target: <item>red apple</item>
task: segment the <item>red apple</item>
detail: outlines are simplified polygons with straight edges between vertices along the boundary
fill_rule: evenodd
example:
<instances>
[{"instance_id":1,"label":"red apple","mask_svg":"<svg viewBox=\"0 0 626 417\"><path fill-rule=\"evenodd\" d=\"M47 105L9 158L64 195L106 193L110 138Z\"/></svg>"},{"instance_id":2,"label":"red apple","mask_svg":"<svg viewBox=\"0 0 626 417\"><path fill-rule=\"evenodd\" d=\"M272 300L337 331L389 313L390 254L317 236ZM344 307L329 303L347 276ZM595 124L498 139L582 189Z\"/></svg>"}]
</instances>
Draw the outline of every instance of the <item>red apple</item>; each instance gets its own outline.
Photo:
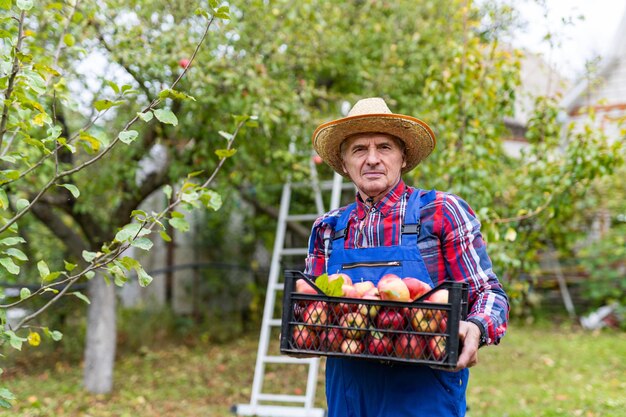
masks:
<instances>
[{"instance_id":1,"label":"red apple","mask_svg":"<svg viewBox=\"0 0 626 417\"><path fill-rule=\"evenodd\" d=\"M398 275L391 273L390 273L382 276L380 280L378 281L377 285L381 284L380 283L385 281L389 279L401 279Z\"/></svg>"},{"instance_id":2,"label":"red apple","mask_svg":"<svg viewBox=\"0 0 626 417\"><path fill-rule=\"evenodd\" d=\"M293 339L296 346L301 349L314 349L317 345L317 337L315 333L310 330L307 326L301 325L296 325L293 330Z\"/></svg>"},{"instance_id":3,"label":"red apple","mask_svg":"<svg viewBox=\"0 0 626 417\"><path fill-rule=\"evenodd\" d=\"M190 63L190 61L189 59L183 58L184 59L180 59L178 63L180 67L184 69L188 67Z\"/></svg>"},{"instance_id":4,"label":"red apple","mask_svg":"<svg viewBox=\"0 0 626 417\"><path fill-rule=\"evenodd\" d=\"M307 306L302 315L304 323L310 326L313 330L319 329L323 326L328 324L328 319L327 308L326 303L320 301L312 302Z\"/></svg>"},{"instance_id":5,"label":"red apple","mask_svg":"<svg viewBox=\"0 0 626 417\"><path fill-rule=\"evenodd\" d=\"M404 317L401 311L395 309L383 308L378 314L376 318L376 324L377 328L381 329L385 329L400 330L404 328Z\"/></svg>"},{"instance_id":6,"label":"red apple","mask_svg":"<svg viewBox=\"0 0 626 417\"><path fill-rule=\"evenodd\" d=\"M341 329L337 328L331 328L320 334L320 344L326 351L335 352L339 352L342 343L344 339Z\"/></svg>"},{"instance_id":7,"label":"red apple","mask_svg":"<svg viewBox=\"0 0 626 417\"><path fill-rule=\"evenodd\" d=\"M366 317L361 314L357 312L351 312L342 316L340 320L340 325L343 329L343 333L346 338L355 339L360 339L366 334L367 321Z\"/></svg>"},{"instance_id":8,"label":"red apple","mask_svg":"<svg viewBox=\"0 0 626 417\"><path fill-rule=\"evenodd\" d=\"M351 298L361 298L361 296L357 290L353 285L348 284L344 284L343 286L342 284L342 293L344 297Z\"/></svg>"},{"instance_id":9,"label":"red apple","mask_svg":"<svg viewBox=\"0 0 626 417\"><path fill-rule=\"evenodd\" d=\"M427 297L424 301L426 302L443 304L447 304L448 302L448 298L449 294L448 290L442 289L443 290L438 290L436 291L432 294Z\"/></svg>"},{"instance_id":10,"label":"red apple","mask_svg":"<svg viewBox=\"0 0 626 417\"><path fill-rule=\"evenodd\" d=\"M398 336L394 345L395 355L400 358L416 359L420 358L423 354L426 347L426 340L418 335L408 334L402 334Z\"/></svg>"},{"instance_id":11,"label":"red apple","mask_svg":"<svg viewBox=\"0 0 626 417\"><path fill-rule=\"evenodd\" d=\"M347 338L343 340L340 348L343 353L352 354L359 354L363 353L364 349L365 349L363 341Z\"/></svg>"},{"instance_id":12,"label":"red apple","mask_svg":"<svg viewBox=\"0 0 626 417\"><path fill-rule=\"evenodd\" d=\"M411 301L415 300L430 291L432 288L430 285L416 278L410 277L406 277L402 279L402 280L406 285L410 293L410 297Z\"/></svg>"},{"instance_id":13,"label":"red apple","mask_svg":"<svg viewBox=\"0 0 626 417\"><path fill-rule=\"evenodd\" d=\"M353 283L351 279L347 274L343 273L336 273L328 276L328 282L330 283L337 279L342 278L343 278L343 284L341 285L352 285Z\"/></svg>"},{"instance_id":14,"label":"red apple","mask_svg":"<svg viewBox=\"0 0 626 417\"><path fill-rule=\"evenodd\" d=\"M379 332L372 332L368 338L368 342L367 349L370 354L380 356L388 356L392 353L394 349L394 345L390 337Z\"/></svg>"},{"instance_id":15,"label":"red apple","mask_svg":"<svg viewBox=\"0 0 626 417\"><path fill-rule=\"evenodd\" d=\"M405 283L399 278L389 278L380 281L377 286L380 296L382 300L401 301L405 302L410 301L410 293Z\"/></svg>"},{"instance_id":16,"label":"red apple","mask_svg":"<svg viewBox=\"0 0 626 417\"><path fill-rule=\"evenodd\" d=\"M446 353L446 341L445 337L441 336L432 336L429 340L428 345L431 353L435 360L439 360L443 359Z\"/></svg>"}]
</instances>

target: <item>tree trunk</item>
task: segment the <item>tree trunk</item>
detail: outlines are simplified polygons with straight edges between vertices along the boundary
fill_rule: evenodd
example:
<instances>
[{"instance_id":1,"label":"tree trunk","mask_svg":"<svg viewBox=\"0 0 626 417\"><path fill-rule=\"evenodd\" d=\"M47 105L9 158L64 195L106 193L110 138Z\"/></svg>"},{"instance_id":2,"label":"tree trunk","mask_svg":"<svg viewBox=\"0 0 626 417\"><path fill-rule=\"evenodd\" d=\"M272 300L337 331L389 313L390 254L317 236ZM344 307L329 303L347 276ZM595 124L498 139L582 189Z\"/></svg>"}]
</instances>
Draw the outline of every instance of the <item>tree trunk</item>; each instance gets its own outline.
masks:
<instances>
[{"instance_id":1,"label":"tree trunk","mask_svg":"<svg viewBox=\"0 0 626 417\"><path fill-rule=\"evenodd\" d=\"M116 346L116 309L115 288L114 284L107 284L102 275L98 274L89 282L89 298L91 302L88 308L88 317L86 341L85 346L84 385L86 390L95 394L111 393L113 385L113 374Z\"/></svg>"}]
</instances>

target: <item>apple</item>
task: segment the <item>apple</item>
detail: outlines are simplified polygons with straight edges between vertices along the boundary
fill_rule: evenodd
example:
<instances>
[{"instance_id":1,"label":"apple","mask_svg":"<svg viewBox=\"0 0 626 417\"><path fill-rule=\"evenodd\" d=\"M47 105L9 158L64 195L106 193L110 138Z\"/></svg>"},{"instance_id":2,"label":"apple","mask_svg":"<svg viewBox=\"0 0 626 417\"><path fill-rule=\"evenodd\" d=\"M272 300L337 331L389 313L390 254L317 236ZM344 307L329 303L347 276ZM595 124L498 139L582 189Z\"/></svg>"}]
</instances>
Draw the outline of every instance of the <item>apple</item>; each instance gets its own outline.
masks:
<instances>
[{"instance_id":1,"label":"apple","mask_svg":"<svg viewBox=\"0 0 626 417\"><path fill-rule=\"evenodd\" d=\"M363 341L354 339L346 338L341 344L340 348L343 353L352 354L360 354L364 352L365 347Z\"/></svg>"},{"instance_id":2,"label":"apple","mask_svg":"<svg viewBox=\"0 0 626 417\"><path fill-rule=\"evenodd\" d=\"M185 58L181 58L178 63L181 68L185 69L189 66L190 62L190 60Z\"/></svg>"},{"instance_id":3,"label":"apple","mask_svg":"<svg viewBox=\"0 0 626 417\"><path fill-rule=\"evenodd\" d=\"M430 291L432 288L430 285L416 278L410 277L406 277L401 280L406 284L406 285L409 290L410 296L411 301L415 300Z\"/></svg>"},{"instance_id":4,"label":"apple","mask_svg":"<svg viewBox=\"0 0 626 417\"><path fill-rule=\"evenodd\" d=\"M300 279L296 280L295 287L295 293L314 294L318 294L318 293L314 287L308 282L304 279Z\"/></svg>"},{"instance_id":5,"label":"apple","mask_svg":"<svg viewBox=\"0 0 626 417\"><path fill-rule=\"evenodd\" d=\"M353 285L354 289L356 290L359 295L359 298L361 298L369 291L375 288L375 286L373 282L369 281L361 281L363 282L358 282Z\"/></svg>"},{"instance_id":6,"label":"apple","mask_svg":"<svg viewBox=\"0 0 626 417\"><path fill-rule=\"evenodd\" d=\"M449 294L448 290L442 289L443 290L438 290L433 293L427 297L424 301L426 302L443 304L447 304L448 302L448 298Z\"/></svg>"},{"instance_id":7,"label":"apple","mask_svg":"<svg viewBox=\"0 0 626 417\"><path fill-rule=\"evenodd\" d=\"M340 352L341 344L344 339L341 329L337 328L330 328L320 334L320 344L324 350L334 352Z\"/></svg>"},{"instance_id":8,"label":"apple","mask_svg":"<svg viewBox=\"0 0 626 417\"><path fill-rule=\"evenodd\" d=\"M314 332L311 331L307 326L301 325L296 325L293 330L293 339L296 346L301 349L314 349L317 345L317 338Z\"/></svg>"},{"instance_id":9,"label":"apple","mask_svg":"<svg viewBox=\"0 0 626 417\"><path fill-rule=\"evenodd\" d=\"M343 273L336 273L328 276L328 282L330 283L337 279L342 278L343 278L343 285L352 285L353 283L351 279L347 274Z\"/></svg>"},{"instance_id":10,"label":"apple","mask_svg":"<svg viewBox=\"0 0 626 417\"><path fill-rule=\"evenodd\" d=\"M376 327L380 329L385 329L400 330L404 328L404 317L402 313L398 309L394 309L384 308L378 314L376 318Z\"/></svg>"},{"instance_id":11,"label":"apple","mask_svg":"<svg viewBox=\"0 0 626 417\"><path fill-rule=\"evenodd\" d=\"M361 298L360 294L354 286L349 284L345 284L343 285L342 286L342 293L344 297L351 298Z\"/></svg>"},{"instance_id":12,"label":"apple","mask_svg":"<svg viewBox=\"0 0 626 417\"><path fill-rule=\"evenodd\" d=\"M411 324L412 328L416 331L423 332L436 332L438 329L438 321L433 318L433 310L429 309L418 308L411 311Z\"/></svg>"},{"instance_id":13,"label":"apple","mask_svg":"<svg viewBox=\"0 0 626 417\"><path fill-rule=\"evenodd\" d=\"M398 275L391 273L390 273L382 276L378 282L377 285L377 287L380 283L390 279L401 279Z\"/></svg>"},{"instance_id":14,"label":"apple","mask_svg":"<svg viewBox=\"0 0 626 417\"><path fill-rule=\"evenodd\" d=\"M366 317L361 314L357 312L349 312L341 317L339 325L343 328L343 333L346 338L355 339L361 339L366 333L367 321Z\"/></svg>"},{"instance_id":15,"label":"apple","mask_svg":"<svg viewBox=\"0 0 626 417\"><path fill-rule=\"evenodd\" d=\"M394 347L395 355L400 358L416 359L422 356L426 347L426 343L425 339L418 335L408 334L402 334L397 337Z\"/></svg>"},{"instance_id":16,"label":"apple","mask_svg":"<svg viewBox=\"0 0 626 417\"><path fill-rule=\"evenodd\" d=\"M441 336L434 336L430 338L428 343L429 349L433 357L437 360L442 360L446 353L446 341L445 337Z\"/></svg>"},{"instance_id":17,"label":"apple","mask_svg":"<svg viewBox=\"0 0 626 417\"><path fill-rule=\"evenodd\" d=\"M310 303L306 308L302 314L304 324L310 325L311 329L315 330L320 328L328 323L328 319L327 308L326 303L321 301L316 301Z\"/></svg>"},{"instance_id":18,"label":"apple","mask_svg":"<svg viewBox=\"0 0 626 417\"><path fill-rule=\"evenodd\" d=\"M382 300L399 301L407 302L410 301L410 294L409 290L404 282L400 278L396 276L396 278L384 278L379 282L377 286L380 296Z\"/></svg>"},{"instance_id":19,"label":"apple","mask_svg":"<svg viewBox=\"0 0 626 417\"><path fill-rule=\"evenodd\" d=\"M370 354L380 356L389 356L394 350L394 345L390 337L379 332L371 332L368 341L367 349Z\"/></svg>"}]
</instances>

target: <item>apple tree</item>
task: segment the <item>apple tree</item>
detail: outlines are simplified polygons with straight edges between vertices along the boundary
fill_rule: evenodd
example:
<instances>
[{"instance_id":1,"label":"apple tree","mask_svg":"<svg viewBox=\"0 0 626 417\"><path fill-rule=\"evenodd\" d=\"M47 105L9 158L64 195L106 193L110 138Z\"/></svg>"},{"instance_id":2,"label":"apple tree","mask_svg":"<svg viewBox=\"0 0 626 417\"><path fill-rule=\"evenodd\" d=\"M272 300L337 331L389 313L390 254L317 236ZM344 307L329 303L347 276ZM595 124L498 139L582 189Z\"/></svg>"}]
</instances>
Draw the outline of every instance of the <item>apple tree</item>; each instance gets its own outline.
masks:
<instances>
[{"instance_id":1,"label":"apple tree","mask_svg":"<svg viewBox=\"0 0 626 417\"><path fill-rule=\"evenodd\" d=\"M235 139L257 123L250 116L236 116L210 132L212 153L206 162L172 168L182 141L178 136L179 126L190 121L175 116L180 103L196 99L180 89L213 27L229 18L229 8L211 0L208 5L178 16L170 15L152 24L156 27L186 26L193 36L181 38L183 48L171 38L160 43L162 50L185 50L186 66L173 58L150 69L157 57L140 47L141 42L114 45L117 28L109 23L112 4L12 1L0 1L0 18L3 28L0 32L0 89L3 94L0 117L0 262L3 280L37 285L23 287L16 301L0 298L0 342L19 350L25 342L36 347L44 336L58 341L63 334L37 321L42 313L64 297L77 297L89 304L85 366L85 387L92 392L110 392L115 351L115 286L123 286L133 273L144 287L152 280L138 261L129 255L128 249L150 250L155 239L169 240L168 227L183 231L189 228L180 209L220 209L221 197L212 187L217 173L236 150L233 146ZM37 236L31 233L33 220L45 226L64 248L63 255L37 256ZM140 203L160 188L170 201L164 209L150 212L138 210ZM30 313L14 324L7 321L7 311L18 306L31 306ZM168 149L168 159L156 163L148 159L156 145ZM133 26L133 9L128 7L124 16L126 26ZM89 294L84 294L74 288L78 282L88 282ZM2 390L0 406L9 406L10 393ZM108 48L115 48L122 56L111 59ZM106 68L97 67L106 61Z\"/></svg>"}]
</instances>

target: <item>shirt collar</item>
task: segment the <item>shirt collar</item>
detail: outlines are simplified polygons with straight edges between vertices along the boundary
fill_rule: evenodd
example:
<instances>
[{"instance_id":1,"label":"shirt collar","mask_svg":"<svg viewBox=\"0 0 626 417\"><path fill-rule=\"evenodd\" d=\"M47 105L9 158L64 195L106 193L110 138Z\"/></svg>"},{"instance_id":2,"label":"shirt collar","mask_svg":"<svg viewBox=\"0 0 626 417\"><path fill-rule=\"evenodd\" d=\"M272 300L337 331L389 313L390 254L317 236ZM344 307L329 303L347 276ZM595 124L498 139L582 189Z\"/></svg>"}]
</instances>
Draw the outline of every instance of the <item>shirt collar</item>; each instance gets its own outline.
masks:
<instances>
[{"instance_id":1,"label":"shirt collar","mask_svg":"<svg viewBox=\"0 0 626 417\"><path fill-rule=\"evenodd\" d=\"M407 186L401 178L398 183L380 200L373 206L372 210L379 211L383 217L400 201L405 192L407 192ZM357 215L360 220L368 214L370 210L369 208L362 199L357 190L356 198L357 206Z\"/></svg>"}]
</instances>

